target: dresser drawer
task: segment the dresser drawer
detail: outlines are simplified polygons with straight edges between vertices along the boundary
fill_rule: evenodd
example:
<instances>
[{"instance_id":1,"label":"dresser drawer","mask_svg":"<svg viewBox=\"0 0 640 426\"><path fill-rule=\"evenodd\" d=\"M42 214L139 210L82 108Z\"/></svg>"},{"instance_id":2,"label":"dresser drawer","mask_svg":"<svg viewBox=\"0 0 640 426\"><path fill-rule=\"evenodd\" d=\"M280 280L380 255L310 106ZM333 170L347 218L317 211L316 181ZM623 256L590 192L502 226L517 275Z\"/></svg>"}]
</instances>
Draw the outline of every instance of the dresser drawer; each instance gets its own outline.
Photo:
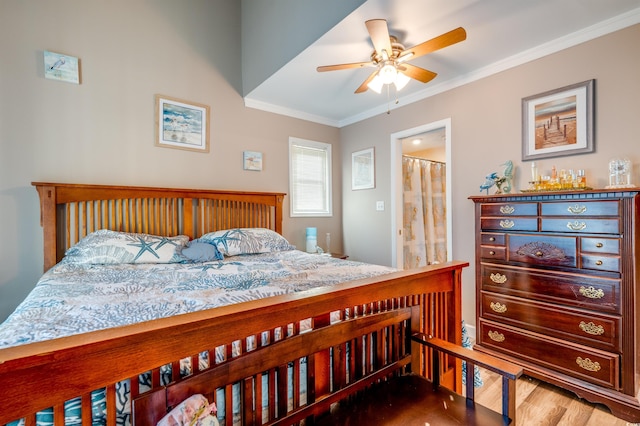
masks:
<instances>
[{"instance_id":1,"label":"dresser drawer","mask_svg":"<svg viewBox=\"0 0 640 426\"><path fill-rule=\"evenodd\" d=\"M596 238L580 237L580 244L581 252L599 253L614 254L620 254L620 240L612 238Z\"/></svg>"},{"instance_id":2,"label":"dresser drawer","mask_svg":"<svg viewBox=\"0 0 640 426\"><path fill-rule=\"evenodd\" d=\"M596 314L592 312L544 303L529 301L519 298L506 296L494 293L483 292L480 305L482 317L558 338L607 350L616 352L620 350L620 328L621 318L617 316Z\"/></svg>"},{"instance_id":3,"label":"dresser drawer","mask_svg":"<svg viewBox=\"0 0 640 426\"><path fill-rule=\"evenodd\" d=\"M527 263L531 265L556 266L577 267L577 241L575 237L567 236L517 235L510 235L508 243L508 261Z\"/></svg>"},{"instance_id":4,"label":"dresser drawer","mask_svg":"<svg viewBox=\"0 0 640 426\"><path fill-rule=\"evenodd\" d=\"M620 212L618 201L581 201L577 202L561 202L541 203L541 215L546 216L618 216Z\"/></svg>"},{"instance_id":5,"label":"dresser drawer","mask_svg":"<svg viewBox=\"0 0 640 426\"><path fill-rule=\"evenodd\" d=\"M620 234L620 223L619 219L598 219L592 218L588 219L562 218L541 218L541 232L558 232L608 234Z\"/></svg>"},{"instance_id":6,"label":"dresser drawer","mask_svg":"<svg viewBox=\"0 0 640 426\"><path fill-rule=\"evenodd\" d=\"M480 254L481 258L485 259L504 260L506 259L506 251L505 247L485 246L481 246L480 250Z\"/></svg>"},{"instance_id":7,"label":"dresser drawer","mask_svg":"<svg viewBox=\"0 0 640 426\"><path fill-rule=\"evenodd\" d=\"M504 246L506 239L506 235L502 233L481 233L481 245L497 245Z\"/></svg>"},{"instance_id":8,"label":"dresser drawer","mask_svg":"<svg viewBox=\"0 0 640 426\"><path fill-rule=\"evenodd\" d=\"M566 274L558 272L537 271L529 269L492 264L483 262L480 267L481 273L481 290L528 298L535 300L617 314L620 314L620 280L616 279L599 278L576 274Z\"/></svg>"},{"instance_id":9,"label":"dresser drawer","mask_svg":"<svg viewBox=\"0 0 640 426\"><path fill-rule=\"evenodd\" d=\"M616 272L621 272L621 258L617 256L593 255L589 254L581 254L581 268L586 269L598 270Z\"/></svg>"},{"instance_id":10,"label":"dresser drawer","mask_svg":"<svg viewBox=\"0 0 640 426\"><path fill-rule=\"evenodd\" d=\"M481 216L537 216L538 212L538 203L517 203L502 203L482 204L480 208L481 210Z\"/></svg>"},{"instance_id":11,"label":"dresser drawer","mask_svg":"<svg viewBox=\"0 0 640 426\"><path fill-rule=\"evenodd\" d=\"M523 217L510 218L482 217L480 221L481 223L481 230L520 231L527 231L534 232L538 230L538 221L537 217L529 218L521 218Z\"/></svg>"},{"instance_id":12,"label":"dresser drawer","mask_svg":"<svg viewBox=\"0 0 640 426\"><path fill-rule=\"evenodd\" d=\"M480 319L479 324L478 342L481 346L495 350L537 365L541 366L602 386L615 389L619 389L619 358L617 354L588 347L501 324Z\"/></svg>"}]
</instances>

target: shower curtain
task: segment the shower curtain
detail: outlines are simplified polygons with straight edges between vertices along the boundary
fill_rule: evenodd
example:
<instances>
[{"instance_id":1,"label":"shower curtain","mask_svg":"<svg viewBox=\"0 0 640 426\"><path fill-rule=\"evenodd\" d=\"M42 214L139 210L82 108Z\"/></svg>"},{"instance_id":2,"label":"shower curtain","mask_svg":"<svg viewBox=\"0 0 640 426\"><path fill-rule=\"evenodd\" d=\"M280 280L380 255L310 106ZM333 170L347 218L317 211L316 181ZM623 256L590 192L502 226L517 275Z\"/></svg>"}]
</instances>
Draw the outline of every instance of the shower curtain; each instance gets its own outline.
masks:
<instances>
[{"instance_id":1,"label":"shower curtain","mask_svg":"<svg viewBox=\"0 0 640 426\"><path fill-rule=\"evenodd\" d=\"M402 161L403 179L403 243L404 270L447 261L446 206L446 165L442 163L403 155Z\"/></svg>"}]
</instances>

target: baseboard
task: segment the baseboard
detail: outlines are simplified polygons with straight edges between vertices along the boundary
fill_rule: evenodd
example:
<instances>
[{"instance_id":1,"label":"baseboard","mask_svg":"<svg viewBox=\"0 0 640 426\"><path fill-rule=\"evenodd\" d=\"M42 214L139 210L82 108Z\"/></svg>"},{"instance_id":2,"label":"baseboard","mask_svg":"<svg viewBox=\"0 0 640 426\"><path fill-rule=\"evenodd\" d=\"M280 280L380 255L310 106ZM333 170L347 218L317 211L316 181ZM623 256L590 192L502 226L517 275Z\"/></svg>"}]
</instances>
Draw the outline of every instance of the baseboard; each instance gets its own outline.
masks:
<instances>
[{"instance_id":1,"label":"baseboard","mask_svg":"<svg viewBox=\"0 0 640 426\"><path fill-rule=\"evenodd\" d=\"M465 326L467 330L468 336L471 341L472 346L476 341L477 340L476 331L476 326L467 324L465 324Z\"/></svg>"}]
</instances>

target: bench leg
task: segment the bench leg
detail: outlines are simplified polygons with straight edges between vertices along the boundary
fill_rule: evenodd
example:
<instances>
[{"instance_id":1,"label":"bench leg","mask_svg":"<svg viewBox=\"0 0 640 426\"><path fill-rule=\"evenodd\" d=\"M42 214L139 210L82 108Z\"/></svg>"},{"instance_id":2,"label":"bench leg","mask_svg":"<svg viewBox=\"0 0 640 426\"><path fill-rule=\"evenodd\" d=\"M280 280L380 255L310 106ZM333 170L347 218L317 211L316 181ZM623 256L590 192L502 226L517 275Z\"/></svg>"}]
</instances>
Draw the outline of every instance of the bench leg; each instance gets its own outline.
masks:
<instances>
[{"instance_id":1,"label":"bench leg","mask_svg":"<svg viewBox=\"0 0 640 426\"><path fill-rule=\"evenodd\" d=\"M508 424L510 418L512 420L512 424L516 426L516 381L503 376L502 379L502 408L503 418L505 418L505 424Z\"/></svg>"}]
</instances>

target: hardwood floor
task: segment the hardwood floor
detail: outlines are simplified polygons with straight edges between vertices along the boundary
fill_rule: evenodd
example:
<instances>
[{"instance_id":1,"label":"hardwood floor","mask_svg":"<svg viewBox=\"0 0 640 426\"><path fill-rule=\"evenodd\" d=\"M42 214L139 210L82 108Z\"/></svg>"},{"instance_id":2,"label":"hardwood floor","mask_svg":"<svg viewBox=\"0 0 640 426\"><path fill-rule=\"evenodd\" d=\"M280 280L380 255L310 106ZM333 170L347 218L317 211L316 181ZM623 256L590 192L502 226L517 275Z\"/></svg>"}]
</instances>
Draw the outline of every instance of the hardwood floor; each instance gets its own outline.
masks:
<instances>
[{"instance_id":1,"label":"hardwood floor","mask_svg":"<svg viewBox=\"0 0 640 426\"><path fill-rule=\"evenodd\" d=\"M523 376L518 380L516 388L517 426L631 426L636 424L614 417L605 406L590 403L565 390L527 376ZM482 387L476 389L476 402L486 406L496 411L501 411L501 385L500 376L482 369L480 373L484 383Z\"/></svg>"}]
</instances>

